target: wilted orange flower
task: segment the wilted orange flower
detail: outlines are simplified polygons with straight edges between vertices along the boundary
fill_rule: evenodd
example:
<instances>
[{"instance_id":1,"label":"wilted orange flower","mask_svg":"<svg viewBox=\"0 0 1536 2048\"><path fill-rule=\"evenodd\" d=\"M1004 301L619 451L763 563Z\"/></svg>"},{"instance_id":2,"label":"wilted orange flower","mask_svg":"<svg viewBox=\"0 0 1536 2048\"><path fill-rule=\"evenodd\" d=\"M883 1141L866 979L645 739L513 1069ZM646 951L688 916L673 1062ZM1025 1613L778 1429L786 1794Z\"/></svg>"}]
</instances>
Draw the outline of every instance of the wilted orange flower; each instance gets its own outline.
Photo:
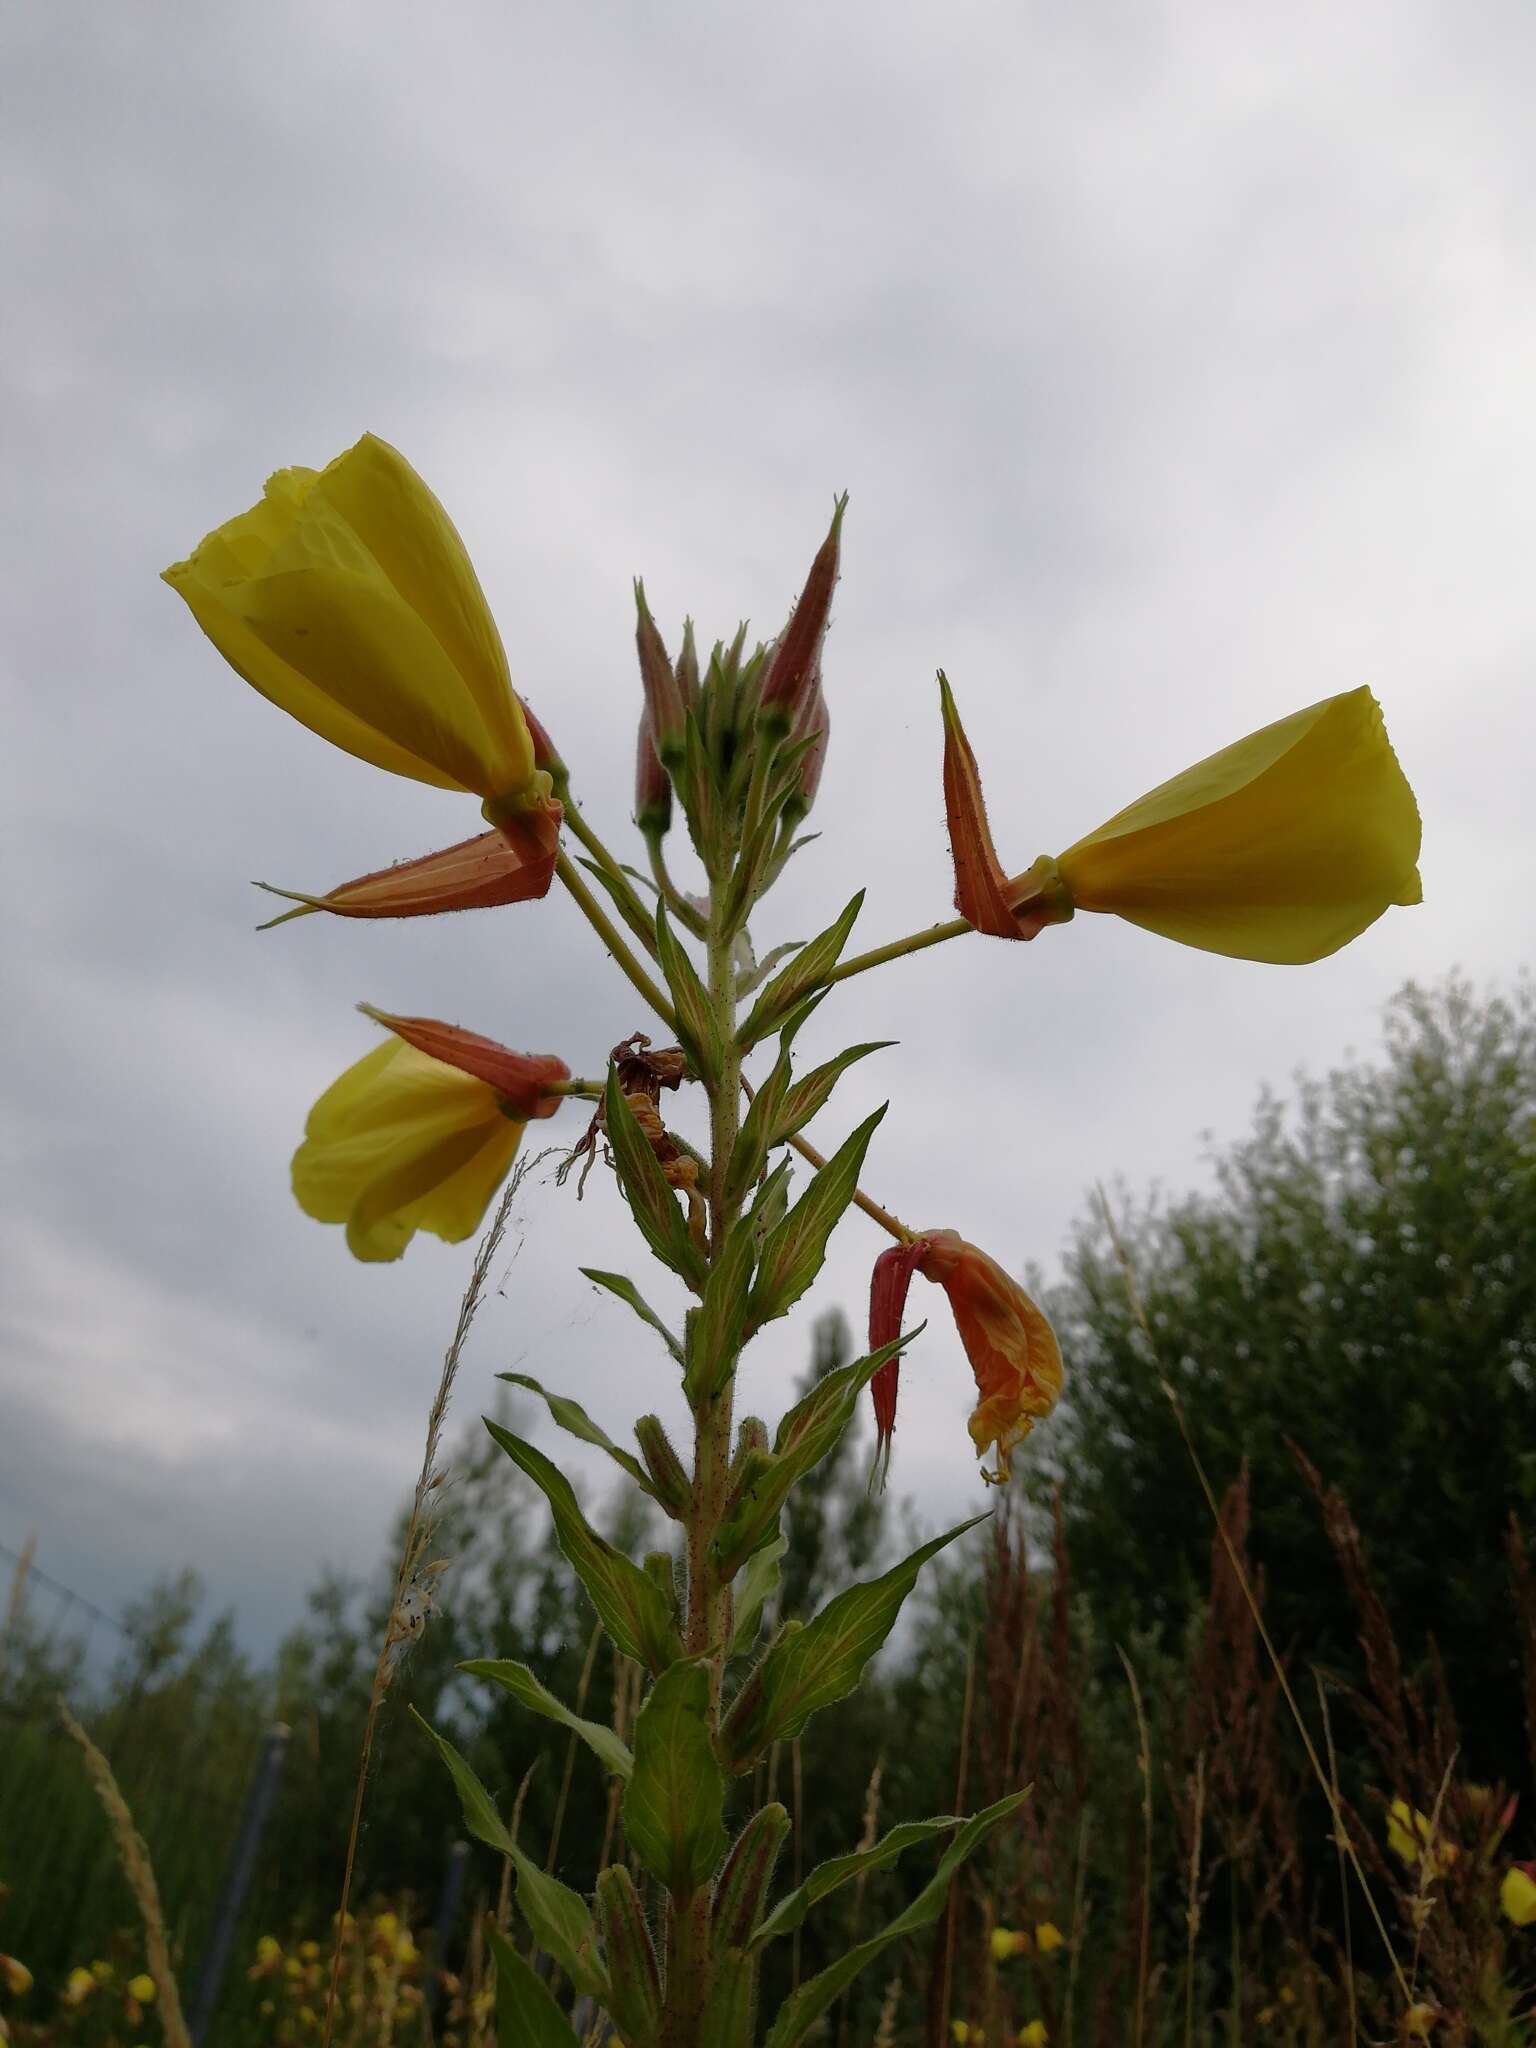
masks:
<instances>
[{"instance_id":1,"label":"wilted orange flower","mask_svg":"<svg viewBox=\"0 0 1536 2048\"><path fill-rule=\"evenodd\" d=\"M1062 1380L1061 1356L1050 1322L1024 1289L986 1254L947 1229L892 1247L877 1259L871 1284L870 1345L874 1350L898 1337L912 1271L945 1288L980 1395L968 1424L979 1458L995 1446L998 1469L981 1475L991 1484L1008 1478L1010 1454L1057 1402ZM888 1459L895 1421L899 1360L882 1365L871 1382L880 1447Z\"/></svg>"}]
</instances>

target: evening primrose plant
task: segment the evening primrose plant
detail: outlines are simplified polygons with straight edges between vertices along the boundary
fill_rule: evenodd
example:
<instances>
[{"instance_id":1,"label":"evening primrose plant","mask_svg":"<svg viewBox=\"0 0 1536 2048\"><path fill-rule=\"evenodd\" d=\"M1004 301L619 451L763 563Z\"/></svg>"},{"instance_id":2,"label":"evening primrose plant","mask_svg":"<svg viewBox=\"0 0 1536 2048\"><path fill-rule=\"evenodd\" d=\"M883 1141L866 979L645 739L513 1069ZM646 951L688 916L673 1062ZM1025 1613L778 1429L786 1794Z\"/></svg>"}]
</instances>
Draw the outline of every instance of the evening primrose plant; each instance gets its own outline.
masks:
<instances>
[{"instance_id":1,"label":"evening primrose plant","mask_svg":"<svg viewBox=\"0 0 1536 2048\"><path fill-rule=\"evenodd\" d=\"M647 875L611 853L576 803L566 762L513 688L503 645L462 542L437 500L395 449L369 435L321 471L290 469L165 576L231 667L308 729L375 766L478 800L483 828L448 846L327 889L280 888L293 916L401 917L533 903L560 881L630 985L603 1074L577 1079L563 1055L519 1052L455 1024L367 1009L380 1039L319 1097L293 1161L294 1195L363 1261L398 1259L419 1229L456 1243L476 1233L532 1122L583 1105L571 1160L613 1174L643 1246L692 1297L680 1330L668 1330L629 1275L587 1272L644 1323L681 1377L694 1442L679 1449L653 1414L636 1421L633 1451L613 1441L573 1402L526 1379L558 1426L603 1449L678 1527L681 1573L664 1554L637 1566L590 1526L567 1477L545 1451L493 1424L495 1442L546 1495L558 1539L615 1649L647 1674L631 1743L581 1717L521 1664L490 1658L467 1667L581 1738L620 1785L627 1847L580 1897L519 1846L461 1756L437 1739L472 1830L510 1861L527 1924L586 2014L595 2004L630 2048L745 2048L759 2037L759 1961L834 1889L932 1841L937 1865L904 1911L762 2017L768 2048L803 2042L860 1969L940 1915L958 1866L1027 1796L1021 1789L975 1816L908 1821L775 1897L774 1873L791 1826L781 1804L745 1810L753 1766L858 1685L926 1562L969 1522L758 1644L784 1548L780 1517L794 1485L836 1445L869 1387L889 1464L909 1285L915 1273L944 1290L978 1387L970 1431L984 1480L997 1481L1061 1391L1061 1358L1047 1318L996 1260L949 1228L909 1229L858 1187L882 1109L823 1156L805 1135L848 1068L881 1048L859 1043L806 1070L796 1036L843 980L971 933L1028 942L1086 910L1115 915L1190 946L1252 960L1299 964L1337 950L1388 909L1418 901L1419 816L1369 691L1360 688L1284 718L1163 783L1066 849L1010 876L993 843L976 762L941 674L942 771L958 916L858 954L848 952L862 892L808 942L760 953L759 909L792 856L817 793L830 727L822 665L847 500L842 499L778 638L749 649L744 628L702 656L687 622L673 656L637 582L638 722L635 814ZM772 1429L734 1411L745 1346L798 1303L819 1274L831 1234L855 1207L892 1241L873 1264L868 1355L828 1374ZM547 1980L494 1931L503 2040L574 2048L579 2036ZM708 1145L693 1147L668 1118L683 1089L708 1102ZM669 867L666 842L680 817L704 886L685 894ZM791 1152L811 1168L792 1186Z\"/></svg>"}]
</instances>

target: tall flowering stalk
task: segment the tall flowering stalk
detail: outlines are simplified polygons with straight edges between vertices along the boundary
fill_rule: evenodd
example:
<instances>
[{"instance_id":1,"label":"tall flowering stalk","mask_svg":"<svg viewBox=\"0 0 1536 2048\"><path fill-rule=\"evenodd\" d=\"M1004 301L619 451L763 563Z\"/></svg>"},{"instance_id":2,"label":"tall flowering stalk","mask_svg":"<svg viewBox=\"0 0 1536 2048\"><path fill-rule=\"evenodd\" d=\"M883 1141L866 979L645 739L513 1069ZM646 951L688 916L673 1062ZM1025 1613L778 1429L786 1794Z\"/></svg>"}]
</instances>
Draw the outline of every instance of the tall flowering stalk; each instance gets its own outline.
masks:
<instances>
[{"instance_id":1,"label":"tall flowering stalk","mask_svg":"<svg viewBox=\"0 0 1536 2048\"><path fill-rule=\"evenodd\" d=\"M637 1419L633 1452L612 1441L572 1402L525 1379L557 1424L600 1446L677 1526L681 1573L664 1557L637 1566L590 1526L564 1473L538 1446L490 1424L499 1447L545 1494L560 1544L614 1646L648 1675L630 1746L554 1698L524 1665L489 1657L465 1667L581 1737L620 1785L629 1856L600 1872L592 1898L577 1895L516 1844L462 1757L436 1735L471 1829L509 1860L534 1940L634 2048L793 2048L884 1948L940 1916L958 1865L1027 1795L1019 1790L978 1815L910 1822L775 1897L774 1874L791 1822L777 1802L746 1812L745 1788L758 1761L856 1688L926 1561L969 1522L757 1645L785 1546L779 1520L792 1489L837 1443L869 1386L887 1460L895 1427L903 1308L914 1272L944 1289L978 1386L970 1433L995 1482L1060 1392L1062 1361L1046 1317L994 1259L949 1228L908 1229L857 1186L882 1108L824 1158L803 1134L868 1043L801 1071L795 1036L840 980L969 932L1026 941L1088 909L1110 912L1188 944L1252 959L1298 962L1335 950L1393 904L1417 901L1418 815L1368 691L1357 691L1284 719L1165 783L1066 850L1010 879L994 847L975 759L942 676L943 779L959 917L848 958L861 893L813 939L756 965L749 925L789 859L817 793L830 730L823 666L847 500L840 500L796 606L772 644L747 650L744 630L701 661L689 622L675 658L636 583L640 682L635 813L655 883L646 895L585 819L553 741L514 692L502 643L463 545L437 500L397 451L369 436L320 472L292 469L165 576L236 671L312 731L383 769L478 798L487 832L317 894L286 890L297 915L400 917L535 902L559 878L644 1007L596 1080L575 1079L562 1055L524 1052L432 1018L366 1012L384 1036L320 1096L294 1160L295 1197L365 1261L399 1258L417 1229L468 1239L512 1166L525 1125L580 1099L593 1119L572 1152L612 1170L646 1248L692 1296L681 1332L668 1331L627 1276L590 1273L647 1323L680 1371L694 1442L679 1452L655 1415ZM820 1273L831 1233L856 1206L895 1242L874 1264L869 1355L829 1374L770 1430L733 1410L745 1345L798 1302ZM759 1960L829 1893L929 1839L942 1844L934 1872L896 1922L850 1950L769 2016L757 2013ZM544 1979L493 1929L503 2039L575 2048L578 2035ZM668 1126L668 1103L686 1086L708 1098L709 1147L700 1153ZM682 819L706 887L682 894L664 853L675 817ZM790 1151L814 1169L792 1189Z\"/></svg>"}]
</instances>

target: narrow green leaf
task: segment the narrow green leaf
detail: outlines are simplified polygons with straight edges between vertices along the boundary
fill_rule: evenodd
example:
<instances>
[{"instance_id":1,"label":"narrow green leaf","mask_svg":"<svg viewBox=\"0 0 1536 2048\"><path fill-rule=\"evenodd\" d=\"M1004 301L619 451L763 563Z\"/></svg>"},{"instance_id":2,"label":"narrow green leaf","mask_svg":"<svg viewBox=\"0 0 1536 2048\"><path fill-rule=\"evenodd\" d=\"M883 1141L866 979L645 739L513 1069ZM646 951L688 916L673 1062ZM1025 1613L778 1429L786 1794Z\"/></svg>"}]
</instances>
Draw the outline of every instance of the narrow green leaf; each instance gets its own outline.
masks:
<instances>
[{"instance_id":1,"label":"narrow green leaf","mask_svg":"<svg viewBox=\"0 0 1536 2048\"><path fill-rule=\"evenodd\" d=\"M659 962L675 1002L680 1041L698 1077L712 1087L719 1077L723 1053L716 1011L691 959L673 931L664 904L658 902L655 918L655 936Z\"/></svg>"},{"instance_id":2,"label":"narrow green leaf","mask_svg":"<svg viewBox=\"0 0 1536 2048\"><path fill-rule=\"evenodd\" d=\"M655 1672L663 1671L680 1653L681 1648L663 1594L646 1573L590 1527L564 1474L532 1446L486 1418L486 1425L494 1440L541 1489L549 1503L560 1548L578 1574L607 1633L621 1651Z\"/></svg>"},{"instance_id":3,"label":"narrow green leaf","mask_svg":"<svg viewBox=\"0 0 1536 2048\"><path fill-rule=\"evenodd\" d=\"M772 1452L753 1450L745 1461L739 1482L711 1546L719 1568L729 1577L776 1532L781 1509L792 1486L834 1448L853 1415L859 1395L874 1373L920 1334L925 1325L920 1325L860 1360L827 1374L781 1419Z\"/></svg>"},{"instance_id":4,"label":"narrow green leaf","mask_svg":"<svg viewBox=\"0 0 1536 2048\"><path fill-rule=\"evenodd\" d=\"M817 1866L797 1889L784 1898L762 1922L748 1945L756 1951L771 1941L787 1935L801 1925L814 1904L847 1881L892 1864L908 1847L964 1825L962 1816L941 1816L897 1825L870 1848L830 1859Z\"/></svg>"},{"instance_id":5,"label":"narrow green leaf","mask_svg":"<svg viewBox=\"0 0 1536 2048\"><path fill-rule=\"evenodd\" d=\"M815 1713L855 1691L866 1666L886 1640L924 1562L985 1517L976 1517L929 1541L880 1578L854 1586L839 1594L801 1630L781 1633L742 1688L722 1725L719 1739L723 1760L735 1773L747 1768L772 1742L793 1739Z\"/></svg>"},{"instance_id":6,"label":"narrow green leaf","mask_svg":"<svg viewBox=\"0 0 1536 2048\"><path fill-rule=\"evenodd\" d=\"M756 1327L787 1312L813 1283L823 1264L829 1235L851 1203L869 1143L888 1106L883 1105L864 1121L814 1176L799 1199L764 1241L750 1306L752 1324Z\"/></svg>"},{"instance_id":7,"label":"narrow green leaf","mask_svg":"<svg viewBox=\"0 0 1536 2048\"><path fill-rule=\"evenodd\" d=\"M465 1758L412 1707L410 1711L437 1748L448 1769L458 1793L465 1823L471 1833L504 1856L511 1856L514 1845L492 1799Z\"/></svg>"},{"instance_id":8,"label":"narrow green leaf","mask_svg":"<svg viewBox=\"0 0 1536 2048\"><path fill-rule=\"evenodd\" d=\"M781 1530L772 1540L756 1550L746 1564L735 1591L734 1628L728 1655L735 1657L748 1654L755 1643L765 1604L777 1590L780 1582L780 1562L788 1547L788 1538Z\"/></svg>"},{"instance_id":9,"label":"narrow green leaf","mask_svg":"<svg viewBox=\"0 0 1536 2048\"><path fill-rule=\"evenodd\" d=\"M721 829L721 793L715 769L695 712L691 708L686 715L684 735L684 760L679 789L691 841L708 875L715 874ZM715 686L716 668L711 664L711 690L706 692L705 703L718 701Z\"/></svg>"},{"instance_id":10,"label":"narrow green leaf","mask_svg":"<svg viewBox=\"0 0 1536 2048\"><path fill-rule=\"evenodd\" d=\"M763 989L737 1036L743 1050L757 1042L805 996L819 988L838 960L862 905L865 893L861 890L829 928L807 943Z\"/></svg>"},{"instance_id":11,"label":"narrow green leaf","mask_svg":"<svg viewBox=\"0 0 1536 2048\"><path fill-rule=\"evenodd\" d=\"M580 1717L546 1689L526 1665L512 1660L479 1659L462 1662L458 1668L468 1675L495 1683L531 1710L570 1729L589 1745L607 1771L628 1780L634 1764L629 1749L609 1727Z\"/></svg>"},{"instance_id":12,"label":"narrow green leaf","mask_svg":"<svg viewBox=\"0 0 1536 2048\"><path fill-rule=\"evenodd\" d=\"M567 1397L551 1393L529 1375L504 1371L496 1376L503 1381L526 1388L544 1399L553 1421L577 1438L602 1449L621 1467L641 1490L655 1499L655 1490L647 1473L636 1458L614 1443L578 1403Z\"/></svg>"},{"instance_id":13,"label":"narrow green leaf","mask_svg":"<svg viewBox=\"0 0 1536 2048\"><path fill-rule=\"evenodd\" d=\"M943 1911L955 1872L988 1833L1028 1798L1028 1789L1006 1796L965 1823L943 1855L934 1876L908 1907L879 1934L850 1948L827 1969L796 1990L781 2007L763 2048L795 2048L853 1979L893 1943L935 1922Z\"/></svg>"},{"instance_id":14,"label":"narrow green leaf","mask_svg":"<svg viewBox=\"0 0 1536 2048\"><path fill-rule=\"evenodd\" d=\"M791 1069L789 1049L781 1045L775 1065L752 1097L733 1146L726 1179L726 1197L731 1204L738 1204L763 1172L774 1129L782 1122L782 1105L790 1083Z\"/></svg>"},{"instance_id":15,"label":"narrow green leaf","mask_svg":"<svg viewBox=\"0 0 1536 2048\"><path fill-rule=\"evenodd\" d=\"M496 1969L496 2004L498 2048L580 2048L579 2040L550 1992L493 1921L486 1922Z\"/></svg>"},{"instance_id":16,"label":"narrow green leaf","mask_svg":"<svg viewBox=\"0 0 1536 2048\"><path fill-rule=\"evenodd\" d=\"M711 1876L726 1847L723 1813L725 1782L712 1747L709 1725L709 1670L703 1659L676 1662L658 1678L635 1724L635 1769L624 1798L623 1815L627 1840L649 1870L679 1900L688 1898Z\"/></svg>"},{"instance_id":17,"label":"narrow green leaf","mask_svg":"<svg viewBox=\"0 0 1536 2048\"><path fill-rule=\"evenodd\" d=\"M412 1708L412 1715L435 1743L457 1787L467 1827L512 1862L516 1874L518 1900L535 1939L559 1962L579 1988L598 1998L605 1994L606 1982L599 1958L590 1914L581 1896L540 1870L516 1845L498 1815L492 1801L464 1757Z\"/></svg>"},{"instance_id":18,"label":"narrow green leaf","mask_svg":"<svg viewBox=\"0 0 1536 2048\"><path fill-rule=\"evenodd\" d=\"M609 2015L628 2043L653 2043L661 2023L663 1997L660 1971L650 1924L628 1868L621 1864L605 1868L597 1877L595 1911L610 1982Z\"/></svg>"},{"instance_id":19,"label":"narrow green leaf","mask_svg":"<svg viewBox=\"0 0 1536 2048\"><path fill-rule=\"evenodd\" d=\"M698 1292L706 1276L706 1258L692 1240L682 1208L619 1086L616 1069L610 1069L604 1097L605 1125L622 1187L636 1222L656 1257Z\"/></svg>"},{"instance_id":20,"label":"narrow green leaf","mask_svg":"<svg viewBox=\"0 0 1536 2048\"><path fill-rule=\"evenodd\" d=\"M691 1405L720 1394L733 1372L745 1330L756 1247L751 1217L741 1217L729 1228L721 1256L708 1275L699 1309L689 1320L684 1390Z\"/></svg>"},{"instance_id":21,"label":"narrow green leaf","mask_svg":"<svg viewBox=\"0 0 1536 2048\"><path fill-rule=\"evenodd\" d=\"M591 1268L581 1268L582 1275L625 1302L639 1318L661 1336L676 1361L681 1365L684 1361L682 1346L673 1334L648 1305L627 1276Z\"/></svg>"},{"instance_id":22,"label":"narrow green leaf","mask_svg":"<svg viewBox=\"0 0 1536 2048\"><path fill-rule=\"evenodd\" d=\"M755 1195L749 1213L755 1241L760 1246L769 1234L782 1220L787 1210L792 1168L790 1160L786 1156L768 1176Z\"/></svg>"},{"instance_id":23,"label":"narrow green leaf","mask_svg":"<svg viewBox=\"0 0 1536 2048\"><path fill-rule=\"evenodd\" d=\"M780 1142L797 1133L824 1107L843 1072L854 1063L895 1043L895 1040L861 1044L848 1049L807 1074L788 1091L783 1101L782 1112L773 1126L770 1143Z\"/></svg>"},{"instance_id":24,"label":"narrow green leaf","mask_svg":"<svg viewBox=\"0 0 1536 2048\"><path fill-rule=\"evenodd\" d=\"M644 906L624 877L634 871L626 869L622 875L616 875L600 864L578 854L576 862L600 883L611 898L623 921L649 954L655 957L657 951L655 934Z\"/></svg>"}]
</instances>

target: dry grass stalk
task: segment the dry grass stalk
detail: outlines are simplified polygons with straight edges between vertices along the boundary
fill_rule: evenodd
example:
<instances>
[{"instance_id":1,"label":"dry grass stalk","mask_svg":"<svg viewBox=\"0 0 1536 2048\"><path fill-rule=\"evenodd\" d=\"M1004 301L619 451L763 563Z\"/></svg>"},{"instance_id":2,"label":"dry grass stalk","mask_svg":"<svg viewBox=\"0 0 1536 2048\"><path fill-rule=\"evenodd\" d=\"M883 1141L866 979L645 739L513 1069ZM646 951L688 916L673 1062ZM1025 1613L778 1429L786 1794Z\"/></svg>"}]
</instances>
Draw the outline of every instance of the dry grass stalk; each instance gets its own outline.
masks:
<instances>
[{"instance_id":1,"label":"dry grass stalk","mask_svg":"<svg viewBox=\"0 0 1536 2048\"><path fill-rule=\"evenodd\" d=\"M1136 2048L1144 2044L1151 1943L1152 1834L1153 1819L1150 1738L1139 1685L1134 1668L1124 1650L1116 1647L1128 1680L1138 1734L1138 1768L1142 1781L1143 1859L1139 1922L1138 1959L1134 2014Z\"/></svg>"},{"instance_id":2,"label":"dry grass stalk","mask_svg":"<svg viewBox=\"0 0 1536 2048\"><path fill-rule=\"evenodd\" d=\"M106 1758L60 1698L59 1711L65 1727L82 1751L85 1765L112 1830L117 1856L143 1920L149 1973L155 1982L157 2003L167 2048L192 2048L170 1956L166 1926L150 1856Z\"/></svg>"},{"instance_id":3,"label":"dry grass stalk","mask_svg":"<svg viewBox=\"0 0 1536 2048\"><path fill-rule=\"evenodd\" d=\"M877 1843L881 1805L880 1790L885 1762L882 1757L876 1761L866 1788L861 1836L856 1848L861 1853L869 1851ZM851 1950L857 1945L861 1928L868 1873L862 1869L854 1880L845 1926L845 1948ZM838 2002L838 2014L835 2038L839 2048L844 2048L847 2039L848 2017L848 2000L846 1992Z\"/></svg>"},{"instance_id":4,"label":"dry grass stalk","mask_svg":"<svg viewBox=\"0 0 1536 2048\"><path fill-rule=\"evenodd\" d=\"M946 1906L940 1969L936 1987L938 1996L930 2015L932 2037L939 2042L947 2040L950 2020L949 2009L952 1988L957 1926L958 1884L952 1886ZM975 1691L975 1637L968 1645L959 1744L954 1812L963 1813L966 1795Z\"/></svg>"},{"instance_id":5,"label":"dry grass stalk","mask_svg":"<svg viewBox=\"0 0 1536 2048\"><path fill-rule=\"evenodd\" d=\"M1347 1838L1344 1834L1336 1752L1325 1686L1321 1675L1314 1671L1329 1768L1330 1806L1335 1820L1332 1835L1337 1855L1341 1895L1346 1995L1350 2048L1354 2048L1359 2035L1353 1954L1349 1878L1346 1863Z\"/></svg>"},{"instance_id":6,"label":"dry grass stalk","mask_svg":"<svg viewBox=\"0 0 1536 2048\"><path fill-rule=\"evenodd\" d=\"M793 1816L793 1881L795 1890L803 1883L804 1827L802 1753L799 1736L791 1742L791 1773ZM801 1974L801 1930L797 1924L792 1936L792 1987L799 1989Z\"/></svg>"},{"instance_id":7,"label":"dry grass stalk","mask_svg":"<svg viewBox=\"0 0 1536 2048\"><path fill-rule=\"evenodd\" d=\"M444 1562L430 1560L429 1553L436 1526L435 1496L447 1476L437 1463L449 1403L465 1345L523 1179L542 1155L517 1164L504 1190L490 1227L480 1242L428 1416L423 1460L403 1542L390 1616L373 1675L363 1732L344 1866L322 2035L322 2048L332 2048L349 1899L377 1717L394 1674L406 1650L423 1632L430 1607L432 1579Z\"/></svg>"},{"instance_id":8,"label":"dry grass stalk","mask_svg":"<svg viewBox=\"0 0 1536 2048\"><path fill-rule=\"evenodd\" d=\"M1201 1855L1204 1827L1205 1777L1205 1754L1202 1749L1197 1755L1192 1782L1192 1812L1186 1902L1185 2043L1185 2048L1193 2048L1195 2005L1195 1956L1201 1917Z\"/></svg>"},{"instance_id":9,"label":"dry grass stalk","mask_svg":"<svg viewBox=\"0 0 1536 2048\"><path fill-rule=\"evenodd\" d=\"M879 2015L873 2048L895 2048L896 2039L895 2028L901 1993L901 1978L893 1977L887 1985Z\"/></svg>"},{"instance_id":10,"label":"dry grass stalk","mask_svg":"<svg viewBox=\"0 0 1536 2048\"><path fill-rule=\"evenodd\" d=\"M1155 1336L1136 1281L1135 1270L1101 1185L1097 1190L1098 1202L1123 1276L1131 1311L1146 1341L1162 1394L1168 1401L1210 1511L1300 1737L1315 1778L1328 1801L1335 1826L1346 1843L1350 1863L1384 1947L1406 2008L1413 2003L1410 1987L1352 1838L1343 1830L1341 1811L1288 1677L1260 1611L1251 1584L1230 1541L1210 1479L1196 1449L1179 1396L1163 1372Z\"/></svg>"},{"instance_id":11,"label":"dry grass stalk","mask_svg":"<svg viewBox=\"0 0 1536 2048\"><path fill-rule=\"evenodd\" d=\"M505 1935L510 1928L513 1867L510 1856L503 1858L496 1911L496 1924L499 1931ZM515 1795L508 1821L508 1835L515 1846L518 1842L523 1805L539 1760L535 1759L526 1770Z\"/></svg>"}]
</instances>

